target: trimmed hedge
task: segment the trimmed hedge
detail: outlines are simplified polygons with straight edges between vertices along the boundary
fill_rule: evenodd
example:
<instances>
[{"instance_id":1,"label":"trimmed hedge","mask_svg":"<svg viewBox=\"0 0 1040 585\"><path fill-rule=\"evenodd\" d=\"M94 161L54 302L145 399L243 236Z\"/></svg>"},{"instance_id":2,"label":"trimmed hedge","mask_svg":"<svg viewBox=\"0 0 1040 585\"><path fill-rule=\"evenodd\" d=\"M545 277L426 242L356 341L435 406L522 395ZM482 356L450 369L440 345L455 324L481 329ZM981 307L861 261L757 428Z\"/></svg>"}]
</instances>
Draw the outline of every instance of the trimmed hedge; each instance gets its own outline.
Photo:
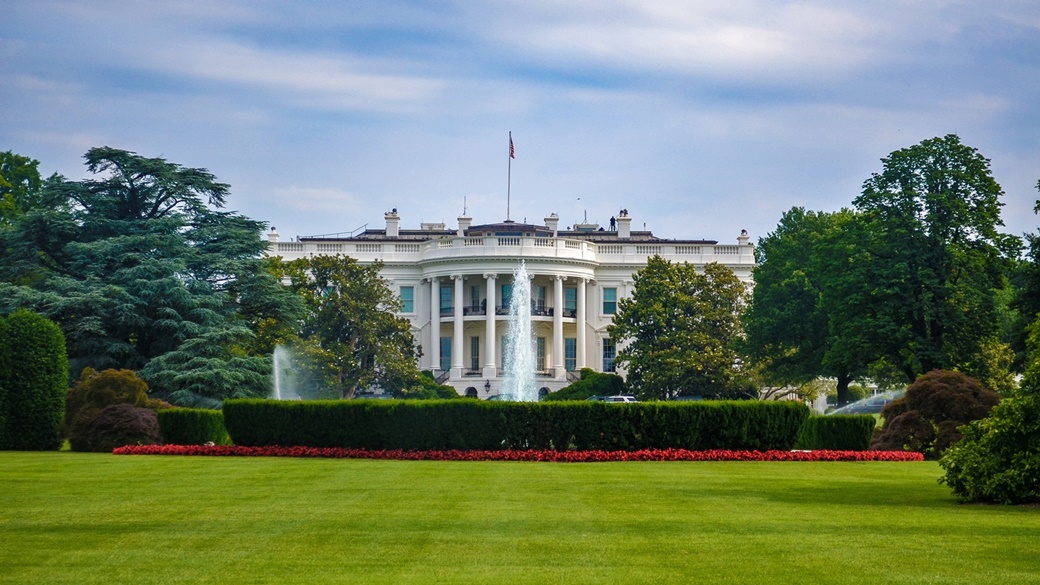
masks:
<instances>
[{"instance_id":1,"label":"trimmed hedge","mask_svg":"<svg viewBox=\"0 0 1040 585\"><path fill-rule=\"evenodd\" d=\"M812 416L806 419L799 433L795 448L811 450L852 450L861 451L869 449L877 420L872 415L866 414L858 415L840 415Z\"/></svg>"},{"instance_id":2,"label":"trimmed hedge","mask_svg":"<svg viewBox=\"0 0 1040 585\"><path fill-rule=\"evenodd\" d=\"M218 410L180 408L158 410L157 414L158 422L163 442L168 444L187 445L201 445L211 442L216 445L230 445L231 441L225 426L222 412Z\"/></svg>"},{"instance_id":3,"label":"trimmed hedge","mask_svg":"<svg viewBox=\"0 0 1040 585\"><path fill-rule=\"evenodd\" d=\"M557 450L720 449L749 450L791 449L810 410L803 404L792 402L726 401L626 403L616 404L598 402L522 403L483 401L279 401L255 399L224 400L224 423L235 445L254 446L287 445L373 449L444 450L553 449Z\"/></svg>"},{"instance_id":4,"label":"trimmed hedge","mask_svg":"<svg viewBox=\"0 0 1040 585\"><path fill-rule=\"evenodd\" d=\"M3 407L0 441L0 449L17 450L56 450L63 444L59 429L64 411L64 399L68 386L68 365L64 335L55 323L35 313L25 310L18 310L1 320L5 322L0 339L0 394L4 395L0 402Z\"/></svg>"}]
</instances>

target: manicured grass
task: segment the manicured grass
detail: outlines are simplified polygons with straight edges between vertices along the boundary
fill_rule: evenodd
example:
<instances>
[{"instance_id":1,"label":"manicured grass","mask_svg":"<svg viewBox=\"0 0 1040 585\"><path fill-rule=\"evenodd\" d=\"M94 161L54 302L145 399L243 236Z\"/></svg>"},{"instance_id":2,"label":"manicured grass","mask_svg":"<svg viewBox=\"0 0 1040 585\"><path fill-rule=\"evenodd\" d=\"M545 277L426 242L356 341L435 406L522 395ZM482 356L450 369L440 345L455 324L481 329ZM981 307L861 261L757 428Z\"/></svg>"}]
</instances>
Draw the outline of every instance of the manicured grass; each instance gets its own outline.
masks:
<instances>
[{"instance_id":1,"label":"manicured grass","mask_svg":"<svg viewBox=\"0 0 1040 585\"><path fill-rule=\"evenodd\" d=\"M581 464L131 456L97 454L0 452L0 583L645 583L1040 583L1040 507L960 506L936 480L941 471L935 463L638 462Z\"/></svg>"}]
</instances>

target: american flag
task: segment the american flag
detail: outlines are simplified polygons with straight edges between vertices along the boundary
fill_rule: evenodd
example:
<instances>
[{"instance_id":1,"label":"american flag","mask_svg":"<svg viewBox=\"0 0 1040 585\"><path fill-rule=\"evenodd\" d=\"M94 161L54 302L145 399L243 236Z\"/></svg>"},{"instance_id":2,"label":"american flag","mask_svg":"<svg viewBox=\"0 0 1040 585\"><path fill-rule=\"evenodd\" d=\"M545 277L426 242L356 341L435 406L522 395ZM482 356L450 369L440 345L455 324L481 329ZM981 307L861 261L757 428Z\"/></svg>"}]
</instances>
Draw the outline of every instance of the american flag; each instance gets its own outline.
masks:
<instances>
[{"instance_id":1,"label":"american flag","mask_svg":"<svg viewBox=\"0 0 1040 585\"><path fill-rule=\"evenodd\" d=\"M515 159L515 150L511 135L511 133L510 132L509 139L509 155L511 159Z\"/></svg>"}]
</instances>

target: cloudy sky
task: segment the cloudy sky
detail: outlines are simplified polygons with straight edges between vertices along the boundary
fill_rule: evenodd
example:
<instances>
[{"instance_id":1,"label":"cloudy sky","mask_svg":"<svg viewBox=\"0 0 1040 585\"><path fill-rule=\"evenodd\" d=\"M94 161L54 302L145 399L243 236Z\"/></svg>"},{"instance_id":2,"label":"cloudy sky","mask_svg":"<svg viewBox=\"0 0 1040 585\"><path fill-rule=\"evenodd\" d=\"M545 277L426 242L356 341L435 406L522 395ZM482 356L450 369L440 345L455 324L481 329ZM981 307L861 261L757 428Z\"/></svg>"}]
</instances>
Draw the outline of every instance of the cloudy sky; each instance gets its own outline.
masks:
<instances>
[{"instance_id":1,"label":"cloudy sky","mask_svg":"<svg viewBox=\"0 0 1040 585\"><path fill-rule=\"evenodd\" d=\"M584 219L604 224L621 208L628 208L634 225L671 238L707 238L731 243L742 228L756 239L773 230L781 214L795 205L828 212L848 205L889 152L953 132L992 161L992 172L1005 191L1004 223L1009 234L1036 230L1038 219L1032 212L1040 170L1040 3L1021 1L738 2L702 0L419 2L389 0L341 2L0 0L0 148L39 159L42 172L85 178L81 156L92 146L110 145L208 170L232 186L229 208L276 226L284 238L383 226L383 212L397 207L405 229L440 220L453 226L465 207L477 223L505 220L509 131L517 148L511 171L511 218L536 222L555 211L566 226Z\"/></svg>"}]
</instances>

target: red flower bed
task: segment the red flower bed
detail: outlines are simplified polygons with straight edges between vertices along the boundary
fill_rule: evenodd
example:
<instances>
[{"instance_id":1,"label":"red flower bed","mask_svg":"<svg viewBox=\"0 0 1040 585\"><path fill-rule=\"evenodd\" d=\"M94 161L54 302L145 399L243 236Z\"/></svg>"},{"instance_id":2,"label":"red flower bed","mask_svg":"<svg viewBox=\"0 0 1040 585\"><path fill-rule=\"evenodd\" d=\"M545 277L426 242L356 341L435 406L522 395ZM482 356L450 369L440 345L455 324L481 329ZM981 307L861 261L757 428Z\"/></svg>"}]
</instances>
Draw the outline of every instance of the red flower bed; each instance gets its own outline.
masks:
<instances>
[{"instance_id":1,"label":"red flower bed","mask_svg":"<svg viewBox=\"0 0 1040 585\"><path fill-rule=\"evenodd\" d=\"M274 446L262 447L183 445L142 445L116 448L112 453L122 455L194 455L217 456L310 457L333 458L419 460L465 461L531 461L564 462L665 461L923 461L921 453L900 451L750 451L716 450L696 451L680 449L652 449L633 451L601 451L505 450L494 451L474 450L419 451L395 450L377 450L342 448L321 448L297 446Z\"/></svg>"}]
</instances>

